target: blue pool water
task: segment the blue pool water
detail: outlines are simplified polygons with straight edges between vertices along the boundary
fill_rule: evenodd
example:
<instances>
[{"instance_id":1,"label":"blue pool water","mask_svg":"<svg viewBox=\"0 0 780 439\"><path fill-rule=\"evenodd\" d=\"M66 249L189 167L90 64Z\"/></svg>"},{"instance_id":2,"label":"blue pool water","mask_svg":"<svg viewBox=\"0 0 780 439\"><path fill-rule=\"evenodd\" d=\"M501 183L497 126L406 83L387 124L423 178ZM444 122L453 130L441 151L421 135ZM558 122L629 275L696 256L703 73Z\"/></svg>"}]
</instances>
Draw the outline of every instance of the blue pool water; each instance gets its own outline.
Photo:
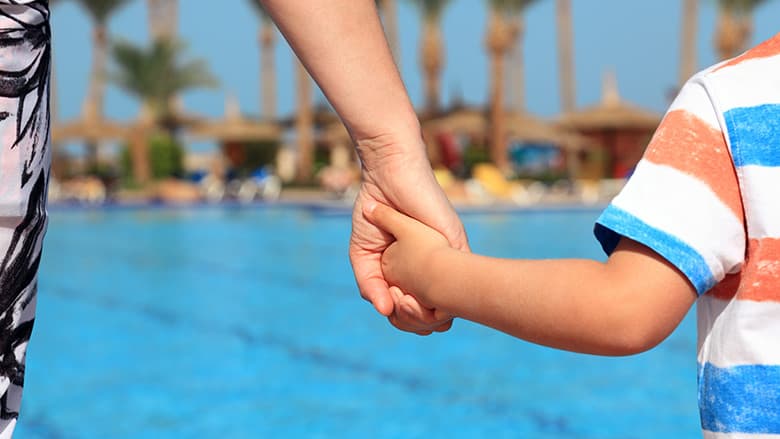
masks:
<instances>
[{"instance_id":1,"label":"blue pool water","mask_svg":"<svg viewBox=\"0 0 780 439\"><path fill-rule=\"evenodd\" d=\"M544 349L460 320L449 333L423 338L395 331L358 297L346 256L350 220L345 212L310 209L257 207L247 208L53 210L40 279L38 316L28 356L27 381L18 438L88 438L425 437L635 438L696 437L699 433L695 388L695 323L690 315L666 342L649 353L629 358L599 358ZM475 251L497 256L530 257L602 257L590 230L597 210L463 215Z\"/></svg>"}]
</instances>

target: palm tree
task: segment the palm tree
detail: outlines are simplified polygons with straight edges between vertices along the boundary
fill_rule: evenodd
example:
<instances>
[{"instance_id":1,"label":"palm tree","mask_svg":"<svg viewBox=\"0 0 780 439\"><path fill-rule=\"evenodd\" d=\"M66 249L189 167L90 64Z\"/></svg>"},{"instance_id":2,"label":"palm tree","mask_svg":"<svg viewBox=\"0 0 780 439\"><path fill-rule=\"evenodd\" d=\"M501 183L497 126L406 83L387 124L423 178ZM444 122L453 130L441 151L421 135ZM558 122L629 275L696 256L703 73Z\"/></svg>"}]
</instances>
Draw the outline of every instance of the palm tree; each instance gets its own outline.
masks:
<instances>
[{"instance_id":1,"label":"palm tree","mask_svg":"<svg viewBox=\"0 0 780 439\"><path fill-rule=\"evenodd\" d=\"M151 119L153 126L162 126L169 134L171 138L175 138L176 124L172 108L173 98L186 90L194 88L213 86L217 83L202 60L180 61L184 46L170 38L155 39L149 47L138 47L128 42L118 41L113 48L113 55L117 70L111 77L119 86L142 102L144 111ZM148 180L150 173L147 148L148 133L143 129L136 129L133 133L130 145L135 181L142 184Z\"/></svg>"},{"instance_id":2,"label":"palm tree","mask_svg":"<svg viewBox=\"0 0 780 439\"><path fill-rule=\"evenodd\" d=\"M525 107L525 75L523 62L524 56L524 48L522 43L524 27L523 18L521 14L512 14L506 17L512 43L507 55L507 61L506 72L504 76L505 88L504 94L509 98L508 106L517 111L524 111Z\"/></svg>"},{"instance_id":3,"label":"palm tree","mask_svg":"<svg viewBox=\"0 0 780 439\"><path fill-rule=\"evenodd\" d=\"M113 54L117 69L112 77L113 81L128 93L138 98L151 114L154 121L168 128L176 128L171 125L171 117L174 116L171 104L173 97L189 89L216 86L216 81L203 60L181 60L185 46L173 39L158 39L153 41L149 47L140 47L125 41L116 42L113 47Z\"/></svg>"},{"instance_id":4,"label":"palm tree","mask_svg":"<svg viewBox=\"0 0 780 439\"><path fill-rule=\"evenodd\" d=\"M398 27L396 0L378 0L377 2L381 11L386 37L395 61L398 66L400 61Z\"/></svg>"},{"instance_id":5,"label":"palm tree","mask_svg":"<svg viewBox=\"0 0 780 439\"><path fill-rule=\"evenodd\" d=\"M49 93L50 97L50 117L52 125L58 124L59 120L59 109L58 90L56 76L56 68L53 56L50 65L50 81L49 79L50 89ZM59 169L62 169L59 163L63 163L60 157L60 146L52 141L52 171L56 177ZM50 8L53 8L61 2L61 0L50 0L49 2Z\"/></svg>"},{"instance_id":6,"label":"palm tree","mask_svg":"<svg viewBox=\"0 0 780 439\"><path fill-rule=\"evenodd\" d=\"M58 99L55 65L53 58L50 67L50 118L55 125L59 119L59 104ZM62 1L60 0L50 0L49 3L51 9Z\"/></svg>"},{"instance_id":7,"label":"palm tree","mask_svg":"<svg viewBox=\"0 0 780 439\"><path fill-rule=\"evenodd\" d=\"M444 63L444 54L440 23L443 12L451 0L412 0L420 12L423 25L420 52L420 62L423 69L425 89L425 110L429 113L434 113L438 110L440 102L440 76Z\"/></svg>"},{"instance_id":8,"label":"palm tree","mask_svg":"<svg viewBox=\"0 0 780 439\"><path fill-rule=\"evenodd\" d=\"M683 0L682 26L681 39L680 64L678 83L679 88L692 76L696 73L697 66L696 47L697 26L698 16L698 0Z\"/></svg>"},{"instance_id":9,"label":"palm tree","mask_svg":"<svg viewBox=\"0 0 780 439\"><path fill-rule=\"evenodd\" d=\"M297 61L296 65L297 91L297 117L295 122L297 135L298 151L298 170L296 178L300 183L306 183L311 180L313 169L314 153L314 126L312 102L312 85L310 76L301 62Z\"/></svg>"},{"instance_id":10,"label":"palm tree","mask_svg":"<svg viewBox=\"0 0 780 439\"><path fill-rule=\"evenodd\" d=\"M504 87L505 75L505 63L507 54L515 44L519 46L522 45L523 24L522 15L525 9L536 0L489 0L490 14L486 38L486 44L491 60L490 127L490 153L492 161L505 172L508 168L505 121ZM521 82L524 72L523 65L518 61L517 72ZM516 81L515 87L524 87L524 83ZM522 110L522 101L517 111Z\"/></svg>"},{"instance_id":11,"label":"palm tree","mask_svg":"<svg viewBox=\"0 0 780 439\"><path fill-rule=\"evenodd\" d=\"M93 56L89 87L84 107L84 117L89 120L101 119L103 115L103 104L105 91L107 55L108 51L108 32L107 27L109 18L130 0L76 0L91 18L93 25Z\"/></svg>"},{"instance_id":12,"label":"palm tree","mask_svg":"<svg viewBox=\"0 0 780 439\"><path fill-rule=\"evenodd\" d=\"M261 25L258 36L261 50L260 57L261 106L262 116L267 119L274 119L276 116L276 90L275 59L275 46L276 34L274 24L259 0L250 0L249 2L257 13L261 22Z\"/></svg>"},{"instance_id":13,"label":"palm tree","mask_svg":"<svg viewBox=\"0 0 780 439\"><path fill-rule=\"evenodd\" d=\"M767 0L718 0L720 13L717 26L715 40L716 49L721 59L728 59L733 57L746 50L752 37L753 29L753 14L756 8L762 5Z\"/></svg>"},{"instance_id":14,"label":"palm tree","mask_svg":"<svg viewBox=\"0 0 780 439\"><path fill-rule=\"evenodd\" d=\"M93 24L93 32L92 65L87 94L83 106L83 118L87 121L97 121L102 120L106 80L106 68L108 48L108 19L130 0L76 0L89 16ZM89 167L94 169L98 163L98 144L89 141L86 146L89 163Z\"/></svg>"},{"instance_id":15,"label":"palm tree","mask_svg":"<svg viewBox=\"0 0 780 439\"><path fill-rule=\"evenodd\" d=\"M175 38L178 32L178 0L147 0L147 7L149 27L151 34L154 39L165 38Z\"/></svg>"},{"instance_id":16,"label":"palm tree","mask_svg":"<svg viewBox=\"0 0 780 439\"><path fill-rule=\"evenodd\" d=\"M574 110L576 103L574 73L573 40L573 29L571 7L571 0L556 0L557 41L558 49L561 108L564 112L569 112Z\"/></svg>"}]
</instances>

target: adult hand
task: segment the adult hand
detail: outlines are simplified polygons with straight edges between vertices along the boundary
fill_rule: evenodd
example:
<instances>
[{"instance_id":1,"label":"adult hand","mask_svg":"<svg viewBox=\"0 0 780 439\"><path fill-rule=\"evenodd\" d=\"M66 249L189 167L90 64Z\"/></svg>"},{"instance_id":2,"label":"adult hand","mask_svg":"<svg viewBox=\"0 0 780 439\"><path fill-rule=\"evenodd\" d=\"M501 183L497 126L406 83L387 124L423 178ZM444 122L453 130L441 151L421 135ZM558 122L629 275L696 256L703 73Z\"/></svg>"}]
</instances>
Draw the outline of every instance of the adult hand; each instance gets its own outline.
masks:
<instances>
[{"instance_id":1,"label":"adult hand","mask_svg":"<svg viewBox=\"0 0 780 439\"><path fill-rule=\"evenodd\" d=\"M459 219L434 177L421 138L416 135L409 143L385 137L379 137L356 142L363 166L363 181L356 201L352 219L352 233L349 250L350 258L361 296L372 303L379 313L386 316L393 325L402 330L428 336L432 331L447 331L452 325L452 316L424 307L413 296L402 293L397 287L390 288L382 272L381 263L382 252L395 240L392 236L377 228L364 217L363 208L366 203L376 202L388 205L433 228L445 236L452 247L465 251L469 250L466 235Z\"/></svg>"}]
</instances>

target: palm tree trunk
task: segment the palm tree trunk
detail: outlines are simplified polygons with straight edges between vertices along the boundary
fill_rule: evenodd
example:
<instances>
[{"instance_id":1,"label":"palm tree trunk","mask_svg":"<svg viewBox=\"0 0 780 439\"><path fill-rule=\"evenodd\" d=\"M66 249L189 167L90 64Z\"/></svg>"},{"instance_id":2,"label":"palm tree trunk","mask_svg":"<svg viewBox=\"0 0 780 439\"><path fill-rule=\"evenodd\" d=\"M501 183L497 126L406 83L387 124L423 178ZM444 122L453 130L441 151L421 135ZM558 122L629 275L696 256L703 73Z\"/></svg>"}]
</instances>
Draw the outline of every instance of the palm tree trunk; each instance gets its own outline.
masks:
<instances>
[{"instance_id":1,"label":"palm tree trunk","mask_svg":"<svg viewBox=\"0 0 780 439\"><path fill-rule=\"evenodd\" d=\"M526 108L525 91L524 47L524 20L522 14L517 14L514 19L512 32L514 36L513 73L510 77L512 81L512 94L514 110L518 112L524 112Z\"/></svg>"},{"instance_id":2,"label":"palm tree trunk","mask_svg":"<svg viewBox=\"0 0 780 439\"><path fill-rule=\"evenodd\" d=\"M556 7L559 71L561 107L564 112L569 112L574 110L576 103L574 76L573 37L573 29L570 0L557 0Z\"/></svg>"},{"instance_id":3,"label":"palm tree trunk","mask_svg":"<svg viewBox=\"0 0 780 439\"><path fill-rule=\"evenodd\" d=\"M269 19L263 19L262 27L260 31L261 59L261 105L263 118L270 120L275 119L277 106L276 97L275 53L275 32L272 24Z\"/></svg>"},{"instance_id":4,"label":"palm tree trunk","mask_svg":"<svg viewBox=\"0 0 780 439\"><path fill-rule=\"evenodd\" d=\"M88 89L87 96L83 110L83 117L87 123L100 123L103 119L103 109L105 90L107 53L108 47L107 34L107 30L104 24L100 23L95 25L93 32L93 51L92 70ZM87 167L90 173L96 171L99 163L98 150L99 144L94 141L86 142L87 156Z\"/></svg>"},{"instance_id":5,"label":"palm tree trunk","mask_svg":"<svg viewBox=\"0 0 780 439\"><path fill-rule=\"evenodd\" d=\"M743 31L739 20L731 11L721 8L715 35L715 46L721 60L732 58L738 54L744 44L742 35Z\"/></svg>"},{"instance_id":6,"label":"palm tree trunk","mask_svg":"<svg viewBox=\"0 0 780 439\"><path fill-rule=\"evenodd\" d=\"M148 30L153 40L154 39L159 39L164 32L162 20L160 18L163 0L147 0L147 10Z\"/></svg>"},{"instance_id":7,"label":"palm tree trunk","mask_svg":"<svg viewBox=\"0 0 780 439\"><path fill-rule=\"evenodd\" d=\"M505 64L505 60L503 55L495 54L491 54L491 85L492 83L490 110L490 152L491 158L498 168L504 171L508 168L505 119L504 96L503 83Z\"/></svg>"},{"instance_id":8,"label":"palm tree trunk","mask_svg":"<svg viewBox=\"0 0 780 439\"><path fill-rule=\"evenodd\" d=\"M59 110L58 91L56 71L56 67L54 61L53 52L52 54L52 61L50 65L50 76L49 80L50 88L49 92L50 108L50 119L52 125L56 125L59 121Z\"/></svg>"},{"instance_id":9,"label":"palm tree trunk","mask_svg":"<svg viewBox=\"0 0 780 439\"><path fill-rule=\"evenodd\" d=\"M750 10L743 16L740 25L740 31L741 42L738 54L749 49L751 45L751 41L753 36L754 26L754 21L753 10Z\"/></svg>"},{"instance_id":10,"label":"palm tree trunk","mask_svg":"<svg viewBox=\"0 0 780 439\"><path fill-rule=\"evenodd\" d=\"M84 117L90 121L102 120L103 116L103 105L105 90L107 50L107 30L104 24L96 24L93 33L93 53L92 68L86 102L84 108Z\"/></svg>"},{"instance_id":11,"label":"palm tree trunk","mask_svg":"<svg viewBox=\"0 0 780 439\"><path fill-rule=\"evenodd\" d=\"M148 150L148 140L149 138L147 129L139 128L134 131L129 140L129 145L131 157L133 177L136 184L143 185L147 183L151 177L151 171Z\"/></svg>"},{"instance_id":12,"label":"palm tree trunk","mask_svg":"<svg viewBox=\"0 0 780 439\"><path fill-rule=\"evenodd\" d=\"M443 63L442 43L441 32L438 21L431 19L424 19L423 32L420 60L424 71L425 103L425 109L427 113L432 114L436 113L439 109L440 97L440 74Z\"/></svg>"},{"instance_id":13,"label":"palm tree trunk","mask_svg":"<svg viewBox=\"0 0 780 439\"><path fill-rule=\"evenodd\" d=\"M397 66L400 68L399 38L398 31L397 6L395 0L381 0L381 11L385 32L392 54Z\"/></svg>"},{"instance_id":14,"label":"palm tree trunk","mask_svg":"<svg viewBox=\"0 0 780 439\"><path fill-rule=\"evenodd\" d=\"M491 160L501 170L506 172L509 168L507 156L506 128L504 99L505 61L507 51L511 46L511 36L507 24L502 16L497 11L492 11L488 27L487 44L491 57L491 82L490 105L490 126L489 131Z\"/></svg>"},{"instance_id":15,"label":"palm tree trunk","mask_svg":"<svg viewBox=\"0 0 780 439\"><path fill-rule=\"evenodd\" d=\"M680 68L678 82L680 87L691 77L696 73L697 67L696 45L698 10L698 0L684 0L682 22L682 36L680 57Z\"/></svg>"},{"instance_id":16,"label":"palm tree trunk","mask_svg":"<svg viewBox=\"0 0 780 439\"><path fill-rule=\"evenodd\" d=\"M298 173L297 178L298 182L305 183L310 181L312 177L313 165L313 151L314 147L312 99L311 80L308 73L302 64L298 60L296 69L297 83L297 110L296 127L298 147Z\"/></svg>"},{"instance_id":17,"label":"palm tree trunk","mask_svg":"<svg viewBox=\"0 0 780 439\"><path fill-rule=\"evenodd\" d=\"M168 14L169 26L168 26L171 37L177 37L179 30L179 0L168 0L169 4Z\"/></svg>"},{"instance_id":18,"label":"palm tree trunk","mask_svg":"<svg viewBox=\"0 0 780 439\"><path fill-rule=\"evenodd\" d=\"M52 55L52 61L50 65L49 92L49 102L50 122L51 126L56 126L59 122L59 111L58 90L56 76L56 71L53 54ZM55 143L52 139L51 143L52 171L53 178L63 177L63 175L59 174L61 170L64 171L64 164L60 154L60 143Z\"/></svg>"},{"instance_id":19,"label":"palm tree trunk","mask_svg":"<svg viewBox=\"0 0 780 439\"><path fill-rule=\"evenodd\" d=\"M178 0L147 0L148 26L153 39L169 38L174 38L178 32Z\"/></svg>"}]
</instances>

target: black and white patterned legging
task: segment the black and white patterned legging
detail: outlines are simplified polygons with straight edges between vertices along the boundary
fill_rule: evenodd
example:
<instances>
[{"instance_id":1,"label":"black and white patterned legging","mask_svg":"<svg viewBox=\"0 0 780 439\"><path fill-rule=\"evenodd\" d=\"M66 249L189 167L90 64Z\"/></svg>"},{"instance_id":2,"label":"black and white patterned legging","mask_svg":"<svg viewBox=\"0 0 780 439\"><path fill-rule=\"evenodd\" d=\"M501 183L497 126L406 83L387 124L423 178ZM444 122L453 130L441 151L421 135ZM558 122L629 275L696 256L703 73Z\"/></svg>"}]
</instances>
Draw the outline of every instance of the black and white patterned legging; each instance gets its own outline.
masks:
<instances>
[{"instance_id":1,"label":"black and white patterned legging","mask_svg":"<svg viewBox=\"0 0 780 439\"><path fill-rule=\"evenodd\" d=\"M38 269L47 221L46 206L46 190L50 172L49 74L51 54L48 0L0 0L0 259L0 379L0 439L11 437L18 417L24 380L26 348L30 338L35 314Z\"/></svg>"}]
</instances>

